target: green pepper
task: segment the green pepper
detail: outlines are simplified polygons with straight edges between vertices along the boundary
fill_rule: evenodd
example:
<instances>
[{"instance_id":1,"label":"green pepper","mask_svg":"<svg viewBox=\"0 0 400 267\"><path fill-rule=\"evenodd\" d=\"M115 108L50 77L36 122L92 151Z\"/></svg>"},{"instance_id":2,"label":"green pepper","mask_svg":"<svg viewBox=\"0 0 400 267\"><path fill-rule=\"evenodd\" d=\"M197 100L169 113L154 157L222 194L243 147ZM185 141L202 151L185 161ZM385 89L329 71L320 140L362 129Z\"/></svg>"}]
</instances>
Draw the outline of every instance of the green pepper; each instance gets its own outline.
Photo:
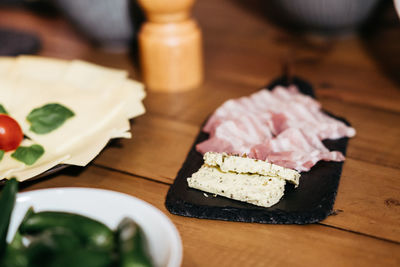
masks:
<instances>
[{"instance_id":1,"label":"green pepper","mask_svg":"<svg viewBox=\"0 0 400 267\"><path fill-rule=\"evenodd\" d=\"M23 238L21 234L17 231L12 242L7 246L7 248L9 247L13 249L17 249L16 250L24 248L23 242L22 240Z\"/></svg>"},{"instance_id":2,"label":"green pepper","mask_svg":"<svg viewBox=\"0 0 400 267\"><path fill-rule=\"evenodd\" d=\"M60 252L72 250L77 248L82 247L80 240L73 232L67 229L63 228L59 228L55 227L56 228L50 228L44 231L37 235L30 237L30 243L28 247L29 251L28 254L32 254L32 256L39 254L42 249L49 250L53 252Z\"/></svg>"},{"instance_id":3,"label":"green pepper","mask_svg":"<svg viewBox=\"0 0 400 267\"><path fill-rule=\"evenodd\" d=\"M79 238L83 244L94 248L113 249L114 243L113 232L105 225L95 220L76 214L64 212L54 212L48 211L35 213L32 209L25 217L20 226L19 230L21 234L34 235L53 228L66 228L79 237Z\"/></svg>"},{"instance_id":4,"label":"green pepper","mask_svg":"<svg viewBox=\"0 0 400 267\"><path fill-rule=\"evenodd\" d=\"M25 247L23 246L22 237L19 232L17 232L14 237L13 241L7 247L3 257L2 258L0 262L0 266L5 267L27 267L29 261L26 253L25 252Z\"/></svg>"},{"instance_id":5,"label":"green pepper","mask_svg":"<svg viewBox=\"0 0 400 267\"><path fill-rule=\"evenodd\" d=\"M6 239L10 222L12 211L15 205L16 195L18 191L18 181L14 178L7 181L1 193L0 198L0 259L4 253L6 249L7 244Z\"/></svg>"},{"instance_id":6,"label":"green pepper","mask_svg":"<svg viewBox=\"0 0 400 267\"><path fill-rule=\"evenodd\" d=\"M113 259L112 251L96 250L85 247L81 242L81 240L71 231L65 228L53 227L33 236L26 236L30 241L29 245L21 251L29 267L59 267L74 266L78 267L82 266L89 267L103 267L111 266ZM6 261L10 267L18 264L18 259L20 262L22 258L10 257Z\"/></svg>"},{"instance_id":7,"label":"green pepper","mask_svg":"<svg viewBox=\"0 0 400 267\"><path fill-rule=\"evenodd\" d=\"M8 246L5 253L4 257L1 259L0 266L5 267L31 267L33 266L29 265L29 260L27 254L26 254L24 249L15 249L9 246Z\"/></svg>"},{"instance_id":8,"label":"green pepper","mask_svg":"<svg viewBox=\"0 0 400 267\"><path fill-rule=\"evenodd\" d=\"M84 216L65 212L51 212L49 211L37 213L31 210L24 218L19 228L20 233L24 235L36 235L46 230L54 228L66 228L79 238L83 245L89 248L111 250L114 248L114 238L112 230L102 223Z\"/></svg>"},{"instance_id":9,"label":"green pepper","mask_svg":"<svg viewBox=\"0 0 400 267\"><path fill-rule=\"evenodd\" d=\"M97 250L85 247L74 233L65 228L58 228L56 227L45 230L39 234L32 236L24 236L31 240L28 247L24 247L21 241L22 237L18 232L13 242L7 248L5 256L0 265L3 267L68 267L72 266L77 267L110 267L114 265L115 258L112 251Z\"/></svg>"},{"instance_id":10,"label":"green pepper","mask_svg":"<svg viewBox=\"0 0 400 267\"><path fill-rule=\"evenodd\" d=\"M144 235L142 231L138 225L132 220L128 218L124 218L118 226L116 234L117 236L117 248L119 255L119 266L124 267L142 267L153 266L149 257L146 251L144 241Z\"/></svg>"},{"instance_id":11,"label":"green pepper","mask_svg":"<svg viewBox=\"0 0 400 267\"><path fill-rule=\"evenodd\" d=\"M22 241L22 235L17 231L13 241L6 249L6 252L2 262L0 265L6 267L23 267L27 266L31 267L38 266L44 266L47 261L51 260L54 254L79 248L80 244L80 240L68 230L61 228L52 228L54 229L44 231L40 234L35 236L31 239L28 247L25 247ZM30 213L31 209L27 212Z\"/></svg>"},{"instance_id":12,"label":"green pepper","mask_svg":"<svg viewBox=\"0 0 400 267\"><path fill-rule=\"evenodd\" d=\"M45 265L41 265L41 267L101 267L109 267L114 266L114 261L113 256L111 252L100 251L91 249L84 248L82 249L69 251L60 253L54 257L55 258Z\"/></svg>"},{"instance_id":13,"label":"green pepper","mask_svg":"<svg viewBox=\"0 0 400 267\"><path fill-rule=\"evenodd\" d=\"M26 249L25 253L28 257L30 266L46 266L56 259L60 254L72 254L69 252L82 249L83 247L79 238L71 231L67 229L63 228L53 227L45 230L33 236L27 236L30 241L29 245Z\"/></svg>"}]
</instances>

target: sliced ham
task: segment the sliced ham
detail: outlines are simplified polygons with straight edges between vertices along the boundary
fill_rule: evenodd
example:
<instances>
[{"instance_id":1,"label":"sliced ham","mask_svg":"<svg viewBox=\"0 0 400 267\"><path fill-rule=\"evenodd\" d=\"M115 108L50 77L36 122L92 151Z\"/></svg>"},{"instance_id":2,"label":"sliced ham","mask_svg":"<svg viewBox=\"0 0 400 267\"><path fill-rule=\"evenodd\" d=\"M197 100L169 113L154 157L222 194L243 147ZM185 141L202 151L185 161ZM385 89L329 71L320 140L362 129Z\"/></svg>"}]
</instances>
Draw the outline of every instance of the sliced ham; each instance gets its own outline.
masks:
<instances>
[{"instance_id":1,"label":"sliced ham","mask_svg":"<svg viewBox=\"0 0 400 267\"><path fill-rule=\"evenodd\" d=\"M331 161L343 161L344 157L342 153L338 151L330 151L325 147L321 141L316 135L304 133L301 129L289 128L276 137L266 141L264 144L259 144L252 147L249 157L268 161L275 164L285 167L295 169L299 171L307 171L320 160Z\"/></svg>"},{"instance_id":2,"label":"sliced ham","mask_svg":"<svg viewBox=\"0 0 400 267\"><path fill-rule=\"evenodd\" d=\"M335 161L344 161L344 156L340 152L328 150L321 141L325 139L336 139L344 137L351 137L355 135L355 130L341 122L323 113L319 102L314 99L299 92L296 87L292 86L285 88L277 85L272 91L262 90L249 96L227 101L214 112L202 130L210 134L210 138L196 146L197 150L203 154L208 151L217 152L224 152L241 155L245 154L257 159L267 160L276 164L302 171L307 171L320 160Z\"/></svg>"},{"instance_id":3,"label":"sliced ham","mask_svg":"<svg viewBox=\"0 0 400 267\"><path fill-rule=\"evenodd\" d=\"M238 154L249 154L251 147L273 137L270 129L269 122L271 121L270 116L256 118L250 115L244 115L246 114L230 119L216 121L213 128L211 130L209 139L197 145L196 149L203 154L208 151L217 152L226 152ZM230 150L223 150L228 148Z\"/></svg>"}]
</instances>

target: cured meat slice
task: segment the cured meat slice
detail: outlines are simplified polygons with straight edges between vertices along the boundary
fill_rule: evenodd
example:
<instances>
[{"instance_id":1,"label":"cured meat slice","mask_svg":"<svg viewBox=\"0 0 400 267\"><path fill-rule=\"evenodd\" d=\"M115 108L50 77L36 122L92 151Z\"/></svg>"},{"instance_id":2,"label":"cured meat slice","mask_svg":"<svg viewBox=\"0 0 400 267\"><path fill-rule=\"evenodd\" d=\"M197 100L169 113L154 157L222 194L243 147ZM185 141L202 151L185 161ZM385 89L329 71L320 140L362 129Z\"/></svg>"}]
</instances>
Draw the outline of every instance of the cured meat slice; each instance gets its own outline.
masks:
<instances>
[{"instance_id":1,"label":"cured meat slice","mask_svg":"<svg viewBox=\"0 0 400 267\"><path fill-rule=\"evenodd\" d=\"M267 141L263 144L259 144L252 147L249 157L268 161L275 164L285 167L295 169L299 171L307 171L320 160L331 161L342 161L345 159L342 153L337 151L329 151L323 144L315 134L308 134L298 129L293 128L289 128L276 137Z\"/></svg>"},{"instance_id":2,"label":"cured meat slice","mask_svg":"<svg viewBox=\"0 0 400 267\"><path fill-rule=\"evenodd\" d=\"M227 101L217 109L202 130L210 134L210 138L196 146L197 150L203 154L207 152L223 152L241 155L246 154L257 159L267 160L273 163L301 171L307 171L320 160L337 161L344 161L344 156L339 152L330 152L321 141L325 139L336 139L344 137L351 137L355 135L354 129L322 112L320 103L314 99L299 92L295 86L284 87L278 86L271 91L261 90L249 96Z\"/></svg>"},{"instance_id":3,"label":"cured meat slice","mask_svg":"<svg viewBox=\"0 0 400 267\"><path fill-rule=\"evenodd\" d=\"M215 125L216 126L212 131L211 138L197 145L196 149L203 154L208 151L219 152L229 151L230 153L243 154L247 154L250 152L250 148L255 145L261 143L265 140L272 138L269 122L271 121L270 116L266 117L256 117L249 115L242 115L232 119L217 122Z\"/></svg>"}]
</instances>

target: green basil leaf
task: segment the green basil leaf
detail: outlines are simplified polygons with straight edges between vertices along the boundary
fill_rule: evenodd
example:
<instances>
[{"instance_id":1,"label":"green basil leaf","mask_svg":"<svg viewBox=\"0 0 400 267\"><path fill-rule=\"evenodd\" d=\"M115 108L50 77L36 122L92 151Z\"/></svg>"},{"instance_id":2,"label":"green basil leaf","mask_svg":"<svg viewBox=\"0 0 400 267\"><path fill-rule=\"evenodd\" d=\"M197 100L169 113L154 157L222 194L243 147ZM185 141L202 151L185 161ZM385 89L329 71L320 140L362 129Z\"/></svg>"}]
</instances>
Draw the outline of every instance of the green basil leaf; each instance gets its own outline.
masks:
<instances>
[{"instance_id":1,"label":"green basil leaf","mask_svg":"<svg viewBox=\"0 0 400 267\"><path fill-rule=\"evenodd\" d=\"M28 147L22 146L18 147L15 152L11 154L11 157L26 164L27 165L31 165L35 163L44 153L45 152L43 147L37 144L35 144Z\"/></svg>"},{"instance_id":2,"label":"green basil leaf","mask_svg":"<svg viewBox=\"0 0 400 267\"><path fill-rule=\"evenodd\" d=\"M35 133L40 134L45 134L50 132L58 128L69 118L73 117L74 113L66 107L56 103L47 104L39 108L33 109L27 117L27 120L31 123L30 130Z\"/></svg>"},{"instance_id":3,"label":"green basil leaf","mask_svg":"<svg viewBox=\"0 0 400 267\"><path fill-rule=\"evenodd\" d=\"M0 104L0 114L8 114L8 113L2 104Z\"/></svg>"},{"instance_id":4,"label":"green basil leaf","mask_svg":"<svg viewBox=\"0 0 400 267\"><path fill-rule=\"evenodd\" d=\"M5 153L5 151L4 150L0 150L0 161L1 161Z\"/></svg>"}]
</instances>

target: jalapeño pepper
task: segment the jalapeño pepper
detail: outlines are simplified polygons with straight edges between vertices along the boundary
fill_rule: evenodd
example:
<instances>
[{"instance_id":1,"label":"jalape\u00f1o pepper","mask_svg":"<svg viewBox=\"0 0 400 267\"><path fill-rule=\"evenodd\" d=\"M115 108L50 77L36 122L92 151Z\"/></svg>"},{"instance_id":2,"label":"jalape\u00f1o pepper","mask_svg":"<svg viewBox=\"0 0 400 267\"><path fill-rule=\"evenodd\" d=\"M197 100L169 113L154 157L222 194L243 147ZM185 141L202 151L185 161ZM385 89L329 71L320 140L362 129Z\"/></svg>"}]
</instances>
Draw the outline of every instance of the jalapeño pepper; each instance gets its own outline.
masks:
<instances>
[{"instance_id":1,"label":"jalape\u00f1o pepper","mask_svg":"<svg viewBox=\"0 0 400 267\"><path fill-rule=\"evenodd\" d=\"M83 244L89 248L111 250L114 248L114 238L112 230L102 223L99 222L81 215L64 212L52 212L48 211L44 212L38 212L30 211L25 217L20 226L19 230L21 234L35 235L47 230L55 228L64 228L69 230L77 236Z\"/></svg>"},{"instance_id":2,"label":"jalape\u00f1o pepper","mask_svg":"<svg viewBox=\"0 0 400 267\"><path fill-rule=\"evenodd\" d=\"M14 178L7 181L1 193L0 198L0 259L5 251L7 245L6 240L9 225L12 211L14 206L18 189L18 181Z\"/></svg>"},{"instance_id":3,"label":"jalape\u00f1o pepper","mask_svg":"<svg viewBox=\"0 0 400 267\"><path fill-rule=\"evenodd\" d=\"M124 218L120 223L116 232L117 236L117 241L118 243L117 248L119 255L119 266L124 267L145 267L152 266L151 261L146 251L145 246L144 239L144 235L142 231L138 225L132 220L128 218Z\"/></svg>"}]
</instances>

